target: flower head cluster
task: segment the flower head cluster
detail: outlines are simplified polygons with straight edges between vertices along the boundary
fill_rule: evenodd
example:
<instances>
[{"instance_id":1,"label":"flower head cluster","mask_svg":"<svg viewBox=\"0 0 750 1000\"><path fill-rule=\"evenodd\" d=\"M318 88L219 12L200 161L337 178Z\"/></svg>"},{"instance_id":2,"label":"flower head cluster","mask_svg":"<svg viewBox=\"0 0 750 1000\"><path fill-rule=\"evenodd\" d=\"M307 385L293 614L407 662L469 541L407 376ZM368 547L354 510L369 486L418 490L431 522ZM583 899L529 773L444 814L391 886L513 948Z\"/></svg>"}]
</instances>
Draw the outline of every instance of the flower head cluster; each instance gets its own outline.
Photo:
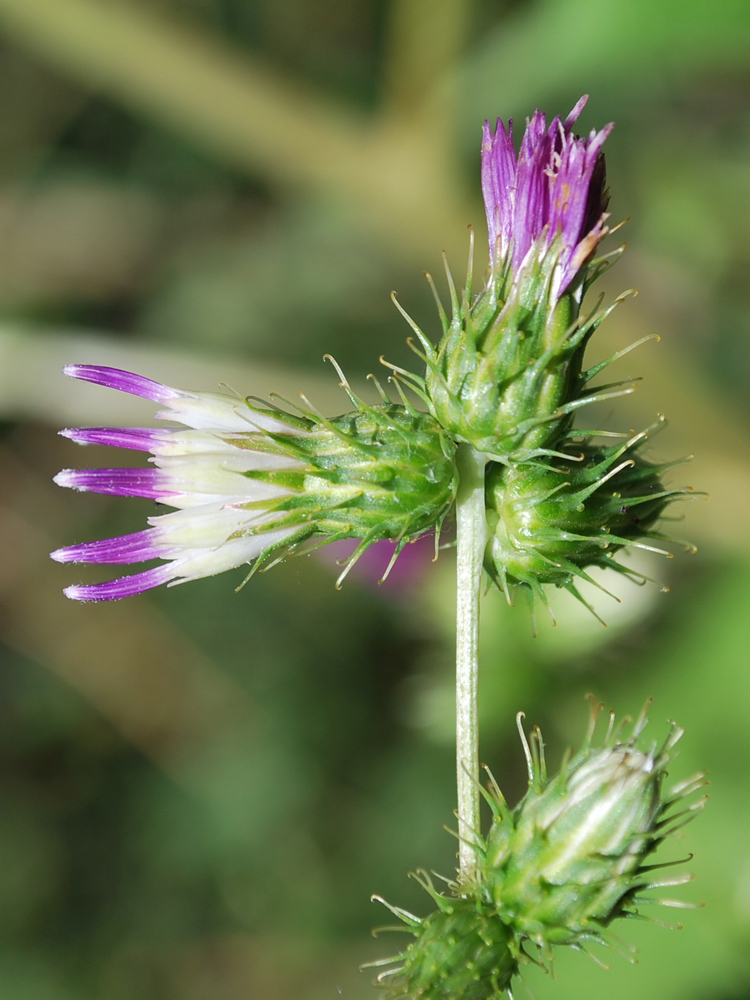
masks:
<instances>
[{"instance_id":1,"label":"flower head cluster","mask_svg":"<svg viewBox=\"0 0 750 1000\"><path fill-rule=\"evenodd\" d=\"M613 552L645 535L656 538L656 521L668 503L688 491L666 489L660 478L665 467L652 465L639 454L644 434L615 449L598 446L595 432L574 431L575 416L588 405L633 391L627 382L592 388L592 380L624 351L590 368L583 363L588 341L614 305L583 310L583 293L619 252L595 259L594 252L607 230L604 146L612 125L580 138L573 130L587 101L584 96L564 120L535 111L515 152L512 122L485 123L482 150L482 182L490 244L490 268L485 288L474 294L471 267L460 296L448 271L451 300L450 315L439 305L443 336L436 346L404 312L418 337L424 375L393 368L393 379L411 389L427 412L416 411L402 391L399 404L365 405L342 380L355 410L331 421L308 409L295 414L224 394L181 391L130 373L87 365L69 365L67 375L143 396L163 406L158 416L183 425L181 429L87 429L62 432L79 443L99 443L151 452L151 469L64 470L56 482L76 489L152 498L177 510L149 517L149 528L133 535L58 549L57 560L117 564L163 560L163 564L109 583L67 588L71 598L97 600L126 596L158 585L195 579L244 564L259 568L297 551L302 542L358 538L354 560L375 540L396 539L396 555L407 541L442 524L457 494L456 446L470 446L486 465L487 572L507 594L518 585L543 598L547 583L570 589L590 564L614 565Z\"/></svg>"},{"instance_id":2,"label":"flower head cluster","mask_svg":"<svg viewBox=\"0 0 750 1000\"><path fill-rule=\"evenodd\" d=\"M510 599L513 587L522 587L544 600L544 585L564 587L576 594L575 577L589 579L585 567L598 564L625 571L613 558L617 550L646 536L666 539L655 525L668 503L692 491L666 488L660 478L668 466L651 464L641 454L647 431L612 449L598 445L596 432L574 430L575 416L592 404L634 391L632 382L617 382L597 388L593 381L629 348L589 368L585 363L585 350L596 329L623 297L603 308L601 298L589 312L583 306L586 288L617 258L620 250L597 259L594 251L608 231L606 177L603 147L613 125L580 138L572 131L587 101L583 97L564 121L556 116L548 126L545 114L538 109L528 122L517 154L514 147L512 122L498 120L495 131L485 122L482 152L482 182L490 244L490 269L484 289L473 293L471 255L464 293L458 294L448 270L452 309L447 313L437 297L443 336L435 346L419 326L404 312L420 343L413 348L425 364L424 375L398 373L457 442L473 447L486 460L487 571Z\"/></svg>"},{"instance_id":3,"label":"flower head cluster","mask_svg":"<svg viewBox=\"0 0 750 1000\"><path fill-rule=\"evenodd\" d=\"M449 892L439 893L425 872L417 875L437 906L425 919L389 906L414 939L402 953L379 964L390 966L378 979L389 997L411 1000L446 1000L455 996L472 1000L500 1000L523 963L530 961L523 945L535 945L544 964L552 960L552 946L565 944L583 952L594 942L622 951L620 943L609 935L608 926L618 917L639 916L638 905L650 903L687 907L691 903L648 897L649 890L682 885L692 879L687 872L670 877L657 874L662 865L651 863L651 855L665 839L695 816L705 799L679 809L684 800L707 783L700 773L664 793L662 785L682 730L674 725L661 747L639 748L639 738L647 721L643 714L625 739L622 725L616 729L613 715L602 745L593 746L596 709L581 751L564 759L559 773L548 778L541 735L535 728L529 741L518 722L528 764L529 790L515 809L510 809L494 780L485 795L494 812L490 832L478 842L480 862L476 877L469 882L449 883Z\"/></svg>"},{"instance_id":4,"label":"flower head cluster","mask_svg":"<svg viewBox=\"0 0 750 1000\"><path fill-rule=\"evenodd\" d=\"M51 555L60 562L127 564L159 559L167 562L133 575L99 584L68 587L66 595L77 600L108 600L132 595L157 586L197 579L247 564L257 568L293 552L308 539L336 540L351 537L361 539L344 573L374 541L385 537L397 539L396 555L407 542L441 523L453 500L456 488L455 447L428 415L391 403L371 408L356 399L358 410L333 420L254 406L247 400L226 394L182 391L127 372L97 366L71 365L64 371L72 377L142 396L165 407L156 416L182 424L184 428L140 429L93 428L66 430L60 433L81 444L101 444L151 453L152 468L116 468L62 471L55 482L78 490L151 499L178 509L148 518L149 528L129 535L60 548Z\"/></svg>"}]
</instances>

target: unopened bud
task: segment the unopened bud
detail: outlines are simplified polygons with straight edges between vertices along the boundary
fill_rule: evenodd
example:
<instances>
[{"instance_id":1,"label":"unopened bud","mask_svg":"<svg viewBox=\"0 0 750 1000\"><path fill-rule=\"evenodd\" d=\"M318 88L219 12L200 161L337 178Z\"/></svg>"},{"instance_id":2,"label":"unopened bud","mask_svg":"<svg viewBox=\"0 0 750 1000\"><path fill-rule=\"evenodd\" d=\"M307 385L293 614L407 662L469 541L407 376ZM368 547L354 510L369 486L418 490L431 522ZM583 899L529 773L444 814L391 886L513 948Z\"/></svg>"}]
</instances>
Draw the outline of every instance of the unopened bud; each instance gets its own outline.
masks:
<instances>
[{"instance_id":1,"label":"unopened bud","mask_svg":"<svg viewBox=\"0 0 750 1000\"><path fill-rule=\"evenodd\" d=\"M669 466L650 464L637 451L650 435L645 431L622 445L600 449L587 444L568 458L558 456L550 463L495 464L488 470L486 494L489 538L485 556L485 569L510 600L512 588L521 584L544 601L543 585L550 584L566 588L579 597L574 580L589 578L584 568L591 566L610 567L637 580L637 572L618 563L613 556L627 544L670 555L652 542L671 540L654 527L670 502L693 494L688 488L665 488L660 477Z\"/></svg>"}]
</instances>

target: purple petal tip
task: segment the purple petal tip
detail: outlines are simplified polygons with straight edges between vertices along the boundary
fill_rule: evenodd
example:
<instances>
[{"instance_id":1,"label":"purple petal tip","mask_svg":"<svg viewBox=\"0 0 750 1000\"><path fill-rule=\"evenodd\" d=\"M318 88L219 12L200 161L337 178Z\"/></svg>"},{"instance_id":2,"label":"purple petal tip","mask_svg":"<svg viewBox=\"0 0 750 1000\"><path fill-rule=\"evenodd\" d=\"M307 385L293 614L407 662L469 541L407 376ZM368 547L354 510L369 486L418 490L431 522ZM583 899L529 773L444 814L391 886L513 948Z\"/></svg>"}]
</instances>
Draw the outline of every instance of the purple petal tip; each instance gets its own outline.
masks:
<instances>
[{"instance_id":1,"label":"purple petal tip","mask_svg":"<svg viewBox=\"0 0 750 1000\"><path fill-rule=\"evenodd\" d=\"M78 488L76 481L76 475L75 470L69 469L63 469L53 477L53 482L61 487L72 488Z\"/></svg>"},{"instance_id":2,"label":"purple petal tip","mask_svg":"<svg viewBox=\"0 0 750 1000\"><path fill-rule=\"evenodd\" d=\"M84 586L73 585L63 589L63 594L70 599L84 603L95 599L87 596L85 592L88 588Z\"/></svg>"},{"instance_id":3,"label":"purple petal tip","mask_svg":"<svg viewBox=\"0 0 750 1000\"><path fill-rule=\"evenodd\" d=\"M589 94L584 94L575 105L567 117L563 126L566 132L570 130L570 129L580 116L584 109L589 99Z\"/></svg>"},{"instance_id":4,"label":"purple petal tip","mask_svg":"<svg viewBox=\"0 0 750 1000\"><path fill-rule=\"evenodd\" d=\"M54 477L53 481L60 486L86 492L94 492L99 494L160 499L169 495L169 491L162 488L159 470L153 469L126 468L122 469L100 469L84 470L64 469Z\"/></svg>"},{"instance_id":5,"label":"purple petal tip","mask_svg":"<svg viewBox=\"0 0 750 1000\"><path fill-rule=\"evenodd\" d=\"M79 562L84 563L113 565L142 562L162 557L166 551L164 546L159 546L154 542L158 534L154 529L147 529L132 534L59 548L50 554L51 558L58 562L65 563Z\"/></svg>"},{"instance_id":6,"label":"purple petal tip","mask_svg":"<svg viewBox=\"0 0 750 1000\"><path fill-rule=\"evenodd\" d=\"M151 429L143 428L66 428L57 433L62 436L82 445L99 445L116 447L147 452L151 450L152 446L159 438L159 432Z\"/></svg>"},{"instance_id":7,"label":"purple petal tip","mask_svg":"<svg viewBox=\"0 0 750 1000\"><path fill-rule=\"evenodd\" d=\"M85 381L102 386L119 390L157 402L161 402L179 395L178 391L170 387L139 375L119 369L104 366L75 364L70 364L63 367L63 373L69 377Z\"/></svg>"},{"instance_id":8,"label":"purple petal tip","mask_svg":"<svg viewBox=\"0 0 750 1000\"><path fill-rule=\"evenodd\" d=\"M136 595L145 591L159 586L172 579L175 575L170 566L163 565L144 572L93 585L73 585L65 588L63 592L69 599L84 602L97 602L115 600Z\"/></svg>"}]
</instances>

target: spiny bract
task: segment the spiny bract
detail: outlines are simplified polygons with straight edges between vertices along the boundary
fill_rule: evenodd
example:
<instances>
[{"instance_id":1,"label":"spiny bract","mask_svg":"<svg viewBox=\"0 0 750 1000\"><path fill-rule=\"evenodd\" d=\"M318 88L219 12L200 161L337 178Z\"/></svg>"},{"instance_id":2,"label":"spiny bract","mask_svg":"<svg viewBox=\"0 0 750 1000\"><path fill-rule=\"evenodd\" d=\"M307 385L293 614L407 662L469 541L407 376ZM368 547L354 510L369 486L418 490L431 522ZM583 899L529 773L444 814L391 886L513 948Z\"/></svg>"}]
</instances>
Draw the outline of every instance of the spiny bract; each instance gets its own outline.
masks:
<instances>
[{"instance_id":1,"label":"spiny bract","mask_svg":"<svg viewBox=\"0 0 750 1000\"><path fill-rule=\"evenodd\" d=\"M515 278L505 272L491 273L485 290L475 297L472 289L473 247L470 256L466 286L459 299L450 271L446 268L451 297L451 316L447 315L436 295L444 335L436 348L410 316L395 302L419 338L420 348L410 345L425 364L425 377L397 369L396 374L421 398L431 414L458 441L468 443L498 462L523 461L556 454L556 445L569 431L576 413L587 405L633 391L629 383L593 390L588 384L606 365L583 369L584 351L592 334L627 293L605 308L600 298L592 312L581 312L581 297L594 279L618 256L619 250L591 263L587 278L555 302L550 291L561 247L556 242L539 258L531 257Z\"/></svg>"},{"instance_id":2,"label":"spiny bract","mask_svg":"<svg viewBox=\"0 0 750 1000\"><path fill-rule=\"evenodd\" d=\"M454 501L458 478L454 459L455 445L429 415L395 403L371 406L360 403L358 410L329 420L311 415L296 418L298 432L247 434L247 447L292 458L301 464L297 468L251 473L260 480L288 490L288 494L265 507L276 514L275 526L295 529L279 548L286 554L308 538L322 538L327 542L353 537L361 540L347 564L348 569L373 542L384 538L397 540L393 561L408 542L434 527L438 544L441 525ZM263 563L278 553L269 549L260 559ZM284 418L290 425L296 420L288 414Z\"/></svg>"}]
</instances>

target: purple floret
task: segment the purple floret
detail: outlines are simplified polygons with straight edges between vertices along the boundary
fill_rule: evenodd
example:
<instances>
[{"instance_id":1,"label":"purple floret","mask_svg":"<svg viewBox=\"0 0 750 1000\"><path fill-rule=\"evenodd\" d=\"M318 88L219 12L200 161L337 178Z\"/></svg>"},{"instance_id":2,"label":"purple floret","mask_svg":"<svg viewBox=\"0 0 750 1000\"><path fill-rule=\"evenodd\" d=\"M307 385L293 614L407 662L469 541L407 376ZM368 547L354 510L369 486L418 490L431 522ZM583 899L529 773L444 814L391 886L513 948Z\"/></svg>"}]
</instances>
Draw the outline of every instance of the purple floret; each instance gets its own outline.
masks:
<instances>
[{"instance_id":1,"label":"purple floret","mask_svg":"<svg viewBox=\"0 0 750 1000\"><path fill-rule=\"evenodd\" d=\"M70 377L106 387L115 389L145 398L157 402L162 402L180 395L179 391L150 379L122 370L103 366L72 364L64 367L63 372Z\"/></svg>"},{"instance_id":2,"label":"purple floret","mask_svg":"<svg viewBox=\"0 0 750 1000\"><path fill-rule=\"evenodd\" d=\"M139 573L98 584L90 585L74 585L64 589L65 595L71 599L86 602L115 600L135 595L160 586L175 578L175 574L172 565L166 564Z\"/></svg>"},{"instance_id":3,"label":"purple floret","mask_svg":"<svg viewBox=\"0 0 750 1000\"><path fill-rule=\"evenodd\" d=\"M545 252L558 237L561 241L555 286L557 297L563 292L606 232L603 222L607 203L602 147L613 127L611 123L599 132L592 131L587 139L575 136L571 130L588 99L583 96L563 123L558 116L547 127L545 114L538 109L527 123L517 159L514 152L511 121L507 130L499 118L493 135L489 122L485 122L482 151L482 185L488 224L492 267L497 269L505 264L512 249L511 267L515 273L521 268L531 247L544 236L539 252Z\"/></svg>"},{"instance_id":4,"label":"purple floret","mask_svg":"<svg viewBox=\"0 0 750 1000\"><path fill-rule=\"evenodd\" d=\"M155 544L156 532L152 529L146 529L132 534L60 548L51 553L51 558L62 563L78 562L82 563L115 565L142 562L157 558L164 557L165 547Z\"/></svg>"},{"instance_id":5,"label":"purple floret","mask_svg":"<svg viewBox=\"0 0 750 1000\"><path fill-rule=\"evenodd\" d=\"M173 494L174 490L164 489L164 478L157 469L123 468L125 469L63 470L53 479L58 485L82 491L113 495L159 499Z\"/></svg>"},{"instance_id":6,"label":"purple floret","mask_svg":"<svg viewBox=\"0 0 750 1000\"><path fill-rule=\"evenodd\" d=\"M58 431L60 435L82 445L102 445L147 452L152 450L152 446L160 439L160 432L147 428L75 428Z\"/></svg>"},{"instance_id":7,"label":"purple floret","mask_svg":"<svg viewBox=\"0 0 750 1000\"><path fill-rule=\"evenodd\" d=\"M503 122L498 118L495 136L492 135L489 120L484 123L481 165L481 175L484 200L486 207L491 257L494 259L496 248L508 249L513 231L513 207L515 200L516 174L516 161L513 140L513 120L509 119L507 131Z\"/></svg>"}]
</instances>

